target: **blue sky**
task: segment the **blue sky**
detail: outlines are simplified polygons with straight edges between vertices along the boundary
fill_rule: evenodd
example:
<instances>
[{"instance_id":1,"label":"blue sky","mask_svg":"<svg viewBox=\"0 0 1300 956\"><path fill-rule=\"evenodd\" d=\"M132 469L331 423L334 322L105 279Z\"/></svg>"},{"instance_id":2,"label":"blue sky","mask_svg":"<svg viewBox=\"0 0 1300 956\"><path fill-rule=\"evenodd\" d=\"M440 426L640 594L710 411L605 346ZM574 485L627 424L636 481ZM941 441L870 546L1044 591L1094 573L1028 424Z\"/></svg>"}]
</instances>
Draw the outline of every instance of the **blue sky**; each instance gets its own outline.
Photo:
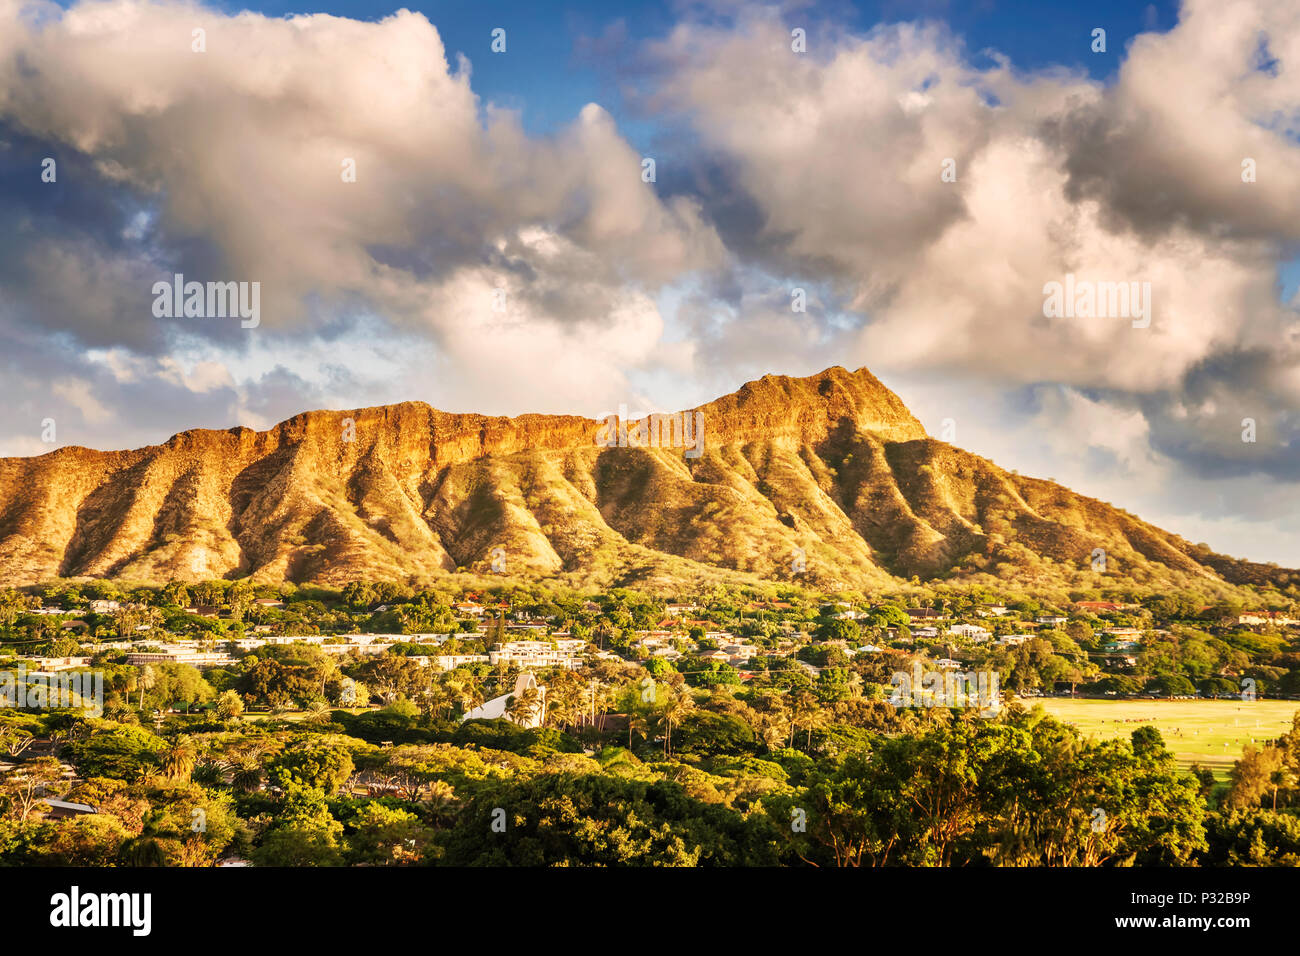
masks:
<instances>
[{"instance_id":1,"label":"blue sky","mask_svg":"<svg viewBox=\"0 0 1300 956\"><path fill-rule=\"evenodd\" d=\"M562 2L495 2L491 0L447 0L435 3L413 3L388 6L364 2L321 3L277 2L255 4L221 3L215 6L229 12L252 10L276 17L318 12L360 20L378 20L402 8L420 12L436 24L450 54L463 53L473 64L475 89L483 98L520 109L530 132L549 132L569 122L586 102L599 102L616 115L622 127L644 119L624 113L605 69L614 64L594 62L588 43L616 27L625 30L629 50L646 39L664 36L677 21L680 4L658 0L612 3L607 0L566 0ZM958 3L920 2L828 3L788 15L789 23L822 21L832 33L847 29L865 31L882 22L934 19L947 23L973 54L990 48L1008 56L1019 69L1036 70L1054 66L1078 67L1102 82L1112 75L1125 44L1139 32L1169 30L1177 20L1177 4L1166 0L1148 4L1107 0L1074 4L997 0ZM490 32L498 26L507 29L508 57L490 54ZM1110 57L1091 53L1091 29L1104 25Z\"/></svg>"}]
</instances>

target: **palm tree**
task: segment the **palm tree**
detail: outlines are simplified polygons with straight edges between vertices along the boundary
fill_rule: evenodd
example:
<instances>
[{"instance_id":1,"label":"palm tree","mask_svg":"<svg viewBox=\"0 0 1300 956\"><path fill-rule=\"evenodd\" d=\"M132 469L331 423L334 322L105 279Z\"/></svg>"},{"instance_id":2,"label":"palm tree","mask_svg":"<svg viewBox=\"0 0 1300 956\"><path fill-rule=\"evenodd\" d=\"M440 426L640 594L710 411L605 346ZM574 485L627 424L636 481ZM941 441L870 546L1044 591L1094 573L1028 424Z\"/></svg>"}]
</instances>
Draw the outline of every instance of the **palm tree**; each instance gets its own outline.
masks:
<instances>
[{"instance_id":1,"label":"palm tree","mask_svg":"<svg viewBox=\"0 0 1300 956\"><path fill-rule=\"evenodd\" d=\"M603 731L605 726L605 718L611 708L611 688L601 680L593 680L589 689L592 724Z\"/></svg>"},{"instance_id":2,"label":"palm tree","mask_svg":"<svg viewBox=\"0 0 1300 956\"><path fill-rule=\"evenodd\" d=\"M483 704L485 700L484 693L476 680L471 680L462 687L459 694L463 712L467 713Z\"/></svg>"},{"instance_id":3,"label":"palm tree","mask_svg":"<svg viewBox=\"0 0 1300 956\"><path fill-rule=\"evenodd\" d=\"M154 670L150 665L146 664L140 668L136 681L140 689L141 694L140 699L140 709L143 710L144 706L144 697L145 691L151 689L156 686L157 680Z\"/></svg>"},{"instance_id":4,"label":"palm tree","mask_svg":"<svg viewBox=\"0 0 1300 956\"><path fill-rule=\"evenodd\" d=\"M643 712L634 709L629 711L628 716L628 727L629 731L628 748L631 749L632 745L632 737L634 730L639 733L648 741L649 722L646 716Z\"/></svg>"},{"instance_id":5,"label":"palm tree","mask_svg":"<svg viewBox=\"0 0 1300 956\"><path fill-rule=\"evenodd\" d=\"M543 724L552 724L560 726L577 722L581 720L586 689L572 673L565 671L556 676L547 689L544 699Z\"/></svg>"},{"instance_id":6,"label":"palm tree","mask_svg":"<svg viewBox=\"0 0 1300 956\"><path fill-rule=\"evenodd\" d=\"M571 697L563 688L557 693L553 687L547 697L543 711L543 727L548 723L554 723L557 727L561 727L572 722L574 713Z\"/></svg>"},{"instance_id":7,"label":"palm tree","mask_svg":"<svg viewBox=\"0 0 1300 956\"><path fill-rule=\"evenodd\" d=\"M1295 784L1296 776L1288 767L1284 766L1269 775L1269 784L1272 789L1272 808L1275 813L1277 809L1277 797L1279 788L1288 789Z\"/></svg>"},{"instance_id":8,"label":"palm tree","mask_svg":"<svg viewBox=\"0 0 1300 956\"><path fill-rule=\"evenodd\" d=\"M427 712L435 718L441 716L441 712L448 702L448 695L443 685L435 680L421 694L421 699Z\"/></svg>"},{"instance_id":9,"label":"palm tree","mask_svg":"<svg viewBox=\"0 0 1300 956\"><path fill-rule=\"evenodd\" d=\"M759 711L757 725L763 740L769 748L774 750L780 748L785 742L789 728L789 723L783 710Z\"/></svg>"},{"instance_id":10,"label":"palm tree","mask_svg":"<svg viewBox=\"0 0 1300 956\"><path fill-rule=\"evenodd\" d=\"M507 701L506 713L515 723L526 724L535 714L540 702L540 695L536 688L528 687L513 695Z\"/></svg>"},{"instance_id":11,"label":"palm tree","mask_svg":"<svg viewBox=\"0 0 1300 956\"><path fill-rule=\"evenodd\" d=\"M666 706L663 713L666 730L664 755L671 756L671 736L673 724L679 724L695 708L695 702L689 691L683 690L673 699Z\"/></svg>"},{"instance_id":12,"label":"palm tree","mask_svg":"<svg viewBox=\"0 0 1300 956\"><path fill-rule=\"evenodd\" d=\"M549 696L546 692L545 688L539 688L539 706L540 710L539 727L545 728L548 718L548 710L550 703Z\"/></svg>"},{"instance_id":13,"label":"palm tree","mask_svg":"<svg viewBox=\"0 0 1300 956\"><path fill-rule=\"evenodd\" d=\"M790 746L793 747L793 736L797 728L806 726L809 731L809 748L810 745L813 715L818 711L817 701L811 693L803 691L791 700L790 737Z\"/></svg>"},{"instance_id":14,"label":"palm tree","mask_svg":"<svg viewBox=\"0 0 1300 956\"><path fill-rule=\"evenodd\" d=\"M232 785L235 790L244 793L253 793L261 788L263 774L261 765L254 759L247 759L236 766L232 775Z\"/></svg>"},{"instance_id":15,"label":"palm tree","mask_svg":"<svg viewBox=\"0 0 1300 956\"><path fill-rule=\"evenodd\" d=\"M195 752L190 737L182 735L171 742L162 754L162 767L168 778L175 780L185 780L189 778L194 768L195 762Z\"/></svg>"},{"instance_id":16,"label":"palm tree","mask_svg":"<svg viewBox=\"0 0 1300 956\"><path fill-rule=\"evenodd\" d=\"M325 701L315 700L306 708L306 714L303 719L303 723L320 724L329 722L331 715L330 707Z\"/></svg>"},{"instance_id":17,"label":"palm tree","mask_svg":"<svg viewBox=\"0 0 1300 956\"><path fill-rule=\"evenodd\" d=\"M224 785L226 781L225 778L226 766L221 760L205 759L195 765L191 773L192 781L208 787L214 787Z\"/></svg>"},{"instance_id":18,"label":"palm tree","mask_svg":"<svg viewBox=\"0 0 1300 956\"><path fill-rule=\"evenodd\" d=\"M447 696L450 706L454 707L462 702L465 690L465 686L464 681L447 675L443 675L442 687Z\"/></svg>"},{"instance_id":19,"label":"palm tree","mask_svg":"<svg viewBox=\"0 0 1300 956\"><path fill-rule=\"evenodd\" d=\"M804 721L807 732L807 749L811 751L811 736L814 729L820 729L826 725L826 715L820 706L814 704L813 708L807 716Z\"/></svg>"}]
</instances>

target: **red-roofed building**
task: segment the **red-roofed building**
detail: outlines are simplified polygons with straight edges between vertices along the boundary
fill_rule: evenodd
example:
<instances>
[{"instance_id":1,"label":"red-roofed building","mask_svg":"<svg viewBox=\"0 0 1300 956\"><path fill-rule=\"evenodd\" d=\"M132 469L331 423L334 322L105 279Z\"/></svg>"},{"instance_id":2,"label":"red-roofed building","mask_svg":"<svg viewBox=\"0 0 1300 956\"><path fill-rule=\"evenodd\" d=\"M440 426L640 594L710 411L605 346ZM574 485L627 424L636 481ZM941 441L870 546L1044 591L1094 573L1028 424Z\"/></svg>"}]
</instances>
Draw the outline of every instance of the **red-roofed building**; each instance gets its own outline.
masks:
<instances>
[{"instance_id":1,"label":"red-roofed building","mask_svg":"<svg viewBox=\"0 0 1300 956\"><path fill-rule=\"evenodd\" d=\"M712 626L712 622L701 620L695 620L669 617L662 620L656 625L657 629L667 629L679 625L683 627L689 628L698 626L706 629Z\"/></svg>"}]
</instances>

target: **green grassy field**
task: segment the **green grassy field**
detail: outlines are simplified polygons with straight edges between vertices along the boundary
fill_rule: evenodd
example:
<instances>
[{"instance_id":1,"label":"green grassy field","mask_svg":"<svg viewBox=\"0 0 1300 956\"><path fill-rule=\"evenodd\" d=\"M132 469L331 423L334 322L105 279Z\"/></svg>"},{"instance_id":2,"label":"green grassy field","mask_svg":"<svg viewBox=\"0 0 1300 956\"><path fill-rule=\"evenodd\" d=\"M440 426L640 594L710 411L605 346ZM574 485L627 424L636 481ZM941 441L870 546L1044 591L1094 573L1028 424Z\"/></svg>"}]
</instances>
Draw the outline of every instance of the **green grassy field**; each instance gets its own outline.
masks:
<instances>
[{"instance_id":1,"label":"green grassy field","mask_svg":"<svg viewBox=\"0 0 1300 956\"><path fill-rule=\"evenodd\" d=\"M1261 700L1249 703L1233 700L1207 700L1189 701L1066 699L1051 698L1024 702L1041 705L1052 717L1075 724L1085 735L1105 739L1129 736L1134 729L1147 723L1160 731L1169 749L1176 754L1180 767L1188 767L1195 762L1212 769L1218 779L1224 780L1246 745L1277 737L1291 727L1293 715L1300 709L1300 701Z\"/></svg>"}]
</instances>

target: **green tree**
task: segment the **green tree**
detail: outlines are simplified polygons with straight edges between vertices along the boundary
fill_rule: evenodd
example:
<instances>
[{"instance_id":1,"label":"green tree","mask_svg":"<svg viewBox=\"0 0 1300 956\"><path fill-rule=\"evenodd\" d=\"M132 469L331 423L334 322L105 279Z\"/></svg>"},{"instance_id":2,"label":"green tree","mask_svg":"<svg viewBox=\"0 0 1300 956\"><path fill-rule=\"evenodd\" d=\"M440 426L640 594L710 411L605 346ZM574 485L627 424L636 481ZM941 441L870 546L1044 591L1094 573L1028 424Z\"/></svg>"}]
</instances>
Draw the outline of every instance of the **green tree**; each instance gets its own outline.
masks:
<instances>
[{"instance_id":1,"label":"green tree","mask_svg":"<svg viewBox=\"0 0 1300 956\"><path fill-rule=\"evenodd\" d=\"M244 713L244 704L239 694L233 688L222 692L217 701L216 715L219 720L225 721L236 720Z\"/></svg>"},{"instance_id":2,"label":"green tree","mask_svg":"<svg viewBox=\"0 0 1300 956\"><path fill-rule=\"evenodd\" d=\"M369 865L411 865L419 862L434 845L434 830L422 823L415 814L405 810L387 807L377 803L369 803L361 809L352 825L353 831L347 838L348 856L351 862Z\"/></svg>"},{"instance_id":3,"label":"green tree","mask_svg":"<svg viewBox=\"0 0 1300 956\"><path fill-rule=\"evenodd\" d=\"M251 855L254 863L263 866L338 866L344 861L343 825L331 815L323 791L289 783L280 812Z\"/></svg>"},{"instance_id":4,"label":"green tree","mask_svg":"<svg viewBox=\"0 0 1300 956\"><path fill-rule=\"evenodd\" d=\"M328 795L334 795L354 771L354 763L348 747L327 737L309 737L285 749L270 762L268 772L271 782L285 788L295 786L320 790Z\"/></svg>"}]
</instances>

